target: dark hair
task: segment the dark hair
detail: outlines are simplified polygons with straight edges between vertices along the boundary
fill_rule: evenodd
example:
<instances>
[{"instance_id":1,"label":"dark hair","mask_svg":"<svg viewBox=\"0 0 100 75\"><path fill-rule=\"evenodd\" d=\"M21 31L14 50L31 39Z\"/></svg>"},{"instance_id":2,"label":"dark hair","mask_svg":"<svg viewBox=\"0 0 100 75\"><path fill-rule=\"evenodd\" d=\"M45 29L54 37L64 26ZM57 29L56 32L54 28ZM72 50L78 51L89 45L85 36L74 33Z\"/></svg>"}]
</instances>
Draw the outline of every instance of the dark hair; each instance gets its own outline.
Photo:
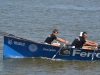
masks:
<instances>
[{"instance_id":1,"label":"dark hair","mask_svg":"<svg viewBox=\"0 0 100 75\"><path fill-rule=\"evenodd\" d=\"M58 34L58 30L56 28L55 30L54 28L53 33L57 32Z\"/></svg>"},{"instance_id":2,"label":"dark hair","mask_svg":"<svg viewBox=\"0 0 100 75\"><path fill-rule=\"evenodd\" d=\"M87 34L87 32L83 32L82 35L83 36L85 34Z\"/></svg>"}]
</instances>

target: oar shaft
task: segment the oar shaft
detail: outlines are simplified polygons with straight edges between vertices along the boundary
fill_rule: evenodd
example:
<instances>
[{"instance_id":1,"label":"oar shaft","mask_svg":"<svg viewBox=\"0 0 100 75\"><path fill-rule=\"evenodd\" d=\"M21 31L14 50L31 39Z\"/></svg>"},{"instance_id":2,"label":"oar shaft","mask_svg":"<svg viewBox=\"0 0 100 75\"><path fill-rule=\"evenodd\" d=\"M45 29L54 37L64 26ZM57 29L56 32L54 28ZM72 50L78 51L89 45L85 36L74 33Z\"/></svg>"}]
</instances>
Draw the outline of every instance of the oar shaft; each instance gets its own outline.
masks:
<instances>
[{"instance_id":1,"label":"oar shaft","mask_svg":"<svg viewBox=\"0 0 100 75\"><path fill-rule=\"evenodd\" d=\"M65 45L65 43L57 52L55 55L53 55L52 59L54 59L58 53Z\"/></svg>"},{"instance_id":2,"label":"oar shaft","mask_svg":"<svg viewBox=\"0 0 100 75\"><path fill-rule=\"evenodd\" d=\"M94 52L92 54L92 61L93 61L95 54L95 49Z\"/></svg>"}]
</instances>

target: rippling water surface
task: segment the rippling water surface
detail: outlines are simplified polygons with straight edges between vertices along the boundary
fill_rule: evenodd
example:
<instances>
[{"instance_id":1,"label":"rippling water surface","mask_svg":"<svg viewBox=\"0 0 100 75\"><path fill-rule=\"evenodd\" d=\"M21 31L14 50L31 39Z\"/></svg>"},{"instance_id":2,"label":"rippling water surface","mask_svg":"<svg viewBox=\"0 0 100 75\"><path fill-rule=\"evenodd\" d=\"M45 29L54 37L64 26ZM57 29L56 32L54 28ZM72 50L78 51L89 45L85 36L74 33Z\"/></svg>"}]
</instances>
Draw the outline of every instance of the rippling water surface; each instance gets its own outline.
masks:
<instances>
[{"instance_id":1,"label":"rippling water surface","mask_svg":"<svg viewBox=\"0 0 100 75\"><path fill-rule=\"evenodd\" d=\"M16 35L16 36L32 40L37 41L44 41L46 37L50 34L54 28L58 29L59 31L58 37L60 37L68 40L70 44L74 39L74 38L78 36L80 31L86 31L88 34L87 40L88 39L95 41L100 44L100 33L99 35L100 29L100 0L1 0L0 3L0 31L1 31ZM0 73L3 75L57 75L100 75L100 62L98 61L61 61L63 60L52 61L48 59L36 59L32 58L26 59L18 59L20 58L12 59L3 59L2 54L3 56L3 36L0 36Z\"/></svg>"}]
</instances>

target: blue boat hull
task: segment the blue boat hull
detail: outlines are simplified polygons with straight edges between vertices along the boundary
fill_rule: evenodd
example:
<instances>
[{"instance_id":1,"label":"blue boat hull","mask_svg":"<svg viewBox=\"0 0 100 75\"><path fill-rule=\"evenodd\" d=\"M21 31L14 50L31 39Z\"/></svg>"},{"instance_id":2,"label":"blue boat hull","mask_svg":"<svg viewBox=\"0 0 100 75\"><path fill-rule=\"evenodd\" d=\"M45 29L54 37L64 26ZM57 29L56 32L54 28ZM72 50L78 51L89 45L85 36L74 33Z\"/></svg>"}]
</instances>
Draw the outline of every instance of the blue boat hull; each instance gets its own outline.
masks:
<instances>
[{"instance_id":1,"label":"blue boat hull","mask_svg":"<svg viewBox=\"0 0 100 75\"><path fill-rule=\"evenodd\" d=\"M30 40L25 39L13 36L9 36L11 35L7 36L4 36L4 44L3 57L14 57L12 58L19 57L25 57L23 58L28 57L43 57L52 58L57 52L57 56L56 54L55 59L59 59L70 60L93 60L91 59L96 60L100 60L100 50L95 50L97 51L93 50L89 50L77 49L70 48L70 47L66 45L66 47L62 48L59 52L60 47L54 46L49 45L35 42Z\"/></svg>"}]
</instances>

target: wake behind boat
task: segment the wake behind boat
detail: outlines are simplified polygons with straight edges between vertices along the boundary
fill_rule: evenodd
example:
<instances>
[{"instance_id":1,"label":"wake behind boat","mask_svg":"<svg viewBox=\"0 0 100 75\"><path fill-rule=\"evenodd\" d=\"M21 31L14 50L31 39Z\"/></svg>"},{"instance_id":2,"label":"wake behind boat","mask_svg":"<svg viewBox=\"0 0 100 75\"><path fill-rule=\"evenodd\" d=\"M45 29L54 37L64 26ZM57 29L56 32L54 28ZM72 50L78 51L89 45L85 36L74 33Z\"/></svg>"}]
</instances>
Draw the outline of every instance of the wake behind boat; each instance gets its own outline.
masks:
<instances>
[{"instance_id":1,"label":"wake behind boat","mask_svg":"<svg viewBox=\"0 0 100 75\"><path fill-rule=\"evenodd\" d=\"M66 45L63 47L54 46L45 44L44 43L40 43L30 40L25 39L23 38L17 37L13 35L9 35L7 33L4 37L4 44L3 57L12 57L10 58L14 57L12 58L17 57L25 57L23 58L30 57L28 58L33 57L42 57L53 58L53 56L56 55L54 58L55 59L71 60L100 60L100 51L99 47L98 50L87 50L81 49L71 48L70 45Z\"/></svg>"}]
</instances>

